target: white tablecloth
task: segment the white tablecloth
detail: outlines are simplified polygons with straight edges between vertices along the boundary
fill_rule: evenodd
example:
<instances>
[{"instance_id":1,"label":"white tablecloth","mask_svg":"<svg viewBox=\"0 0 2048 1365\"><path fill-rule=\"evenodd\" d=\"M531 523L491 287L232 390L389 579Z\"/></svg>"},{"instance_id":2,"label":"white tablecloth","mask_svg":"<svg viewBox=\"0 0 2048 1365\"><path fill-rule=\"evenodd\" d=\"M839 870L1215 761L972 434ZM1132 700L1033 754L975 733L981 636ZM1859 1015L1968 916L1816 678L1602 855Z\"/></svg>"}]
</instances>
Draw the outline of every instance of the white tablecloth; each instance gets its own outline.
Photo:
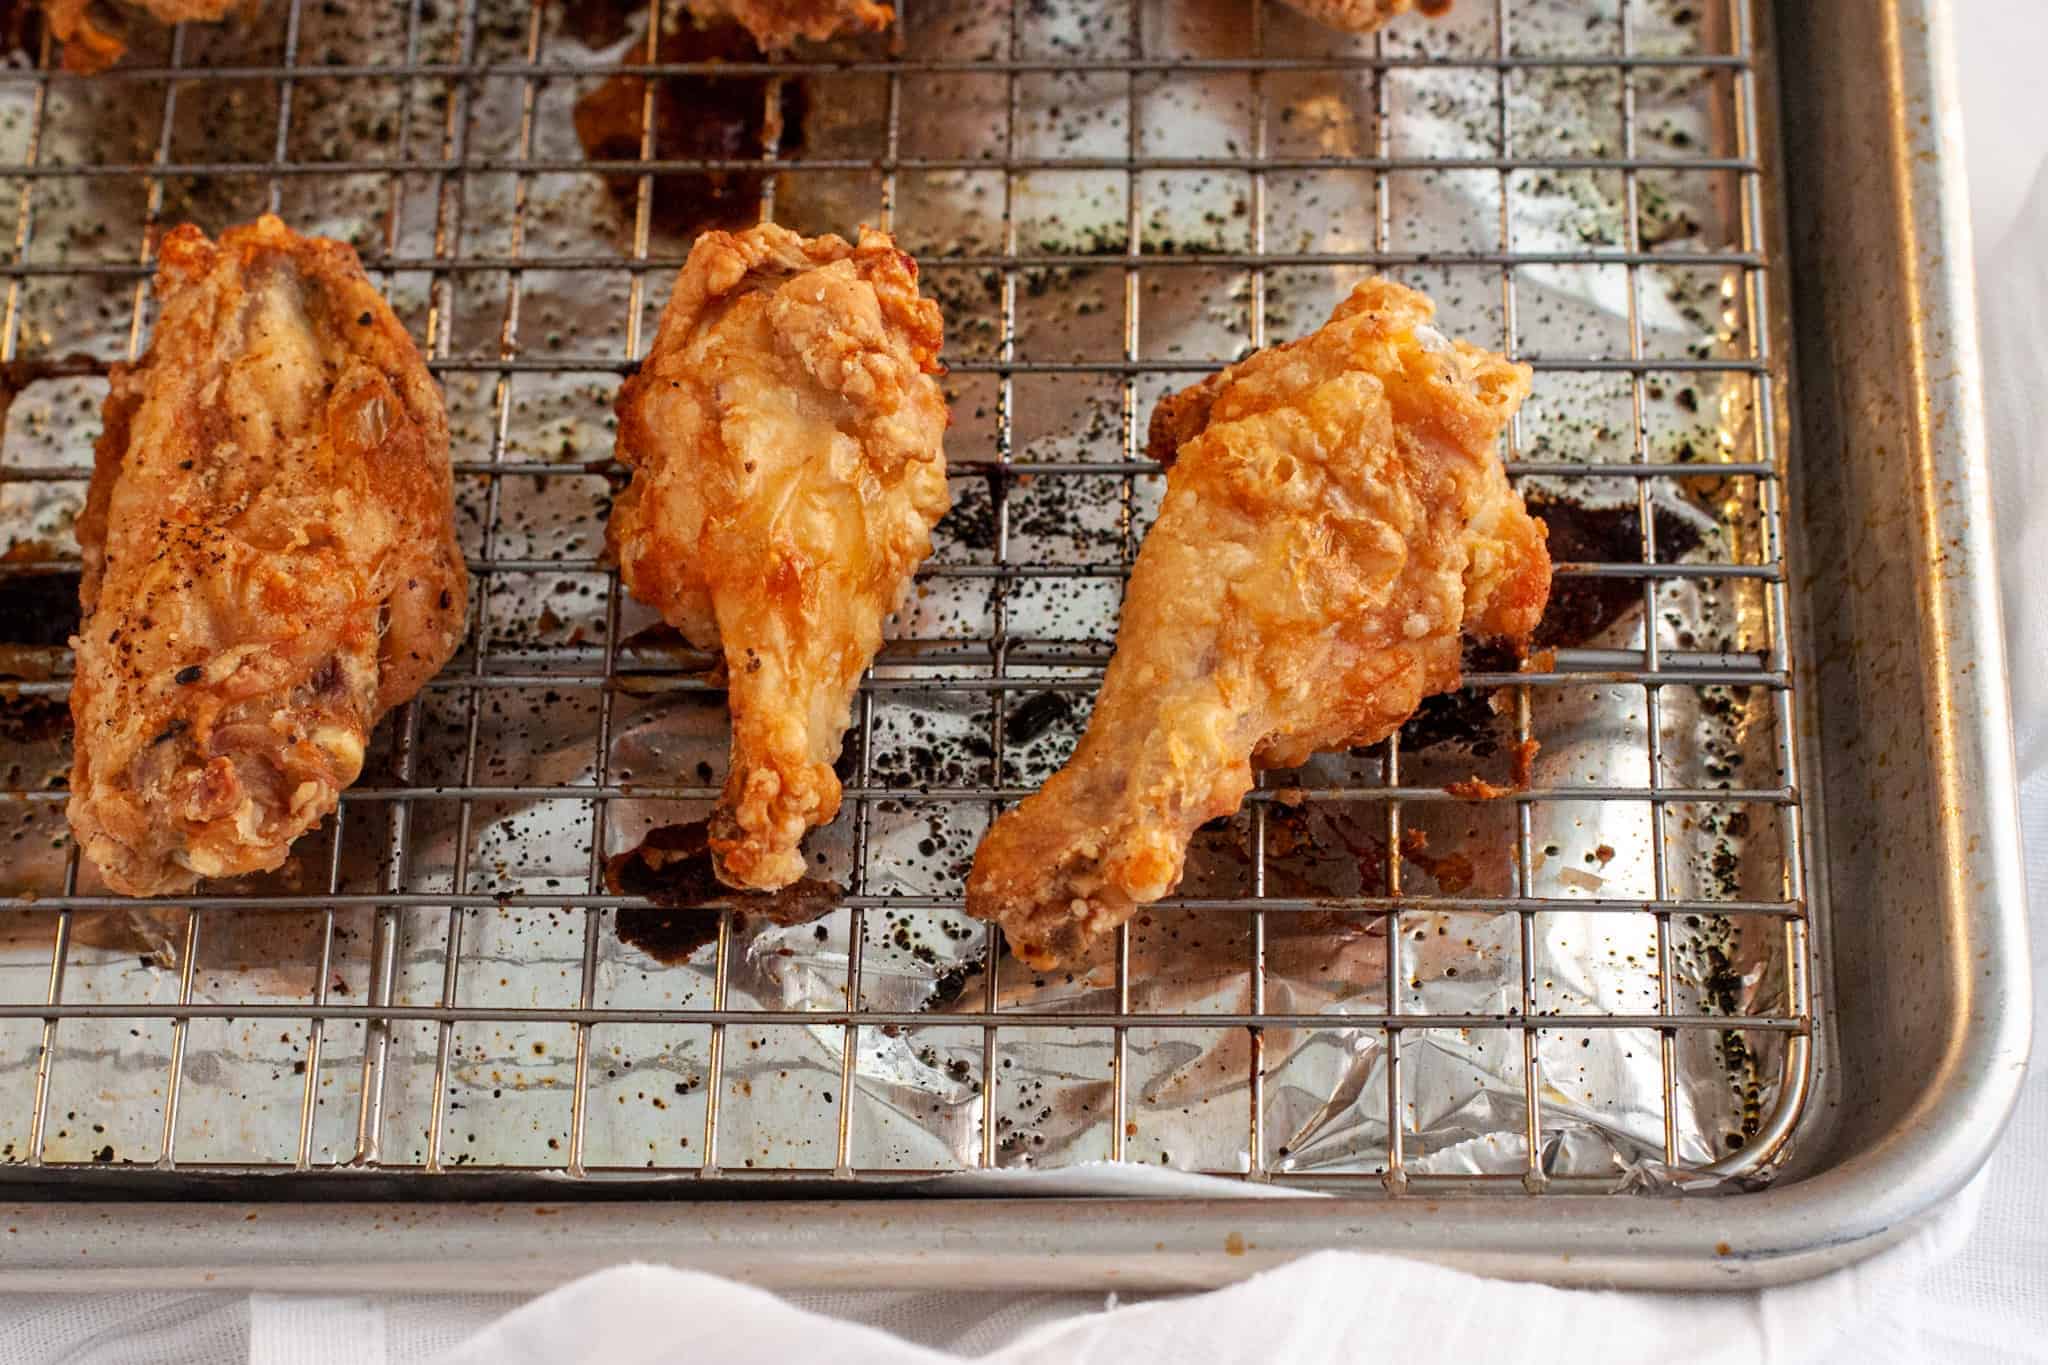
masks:
<instances>
[{"instance_id":1,"label":"white tablecloth","mask_svg":"<svg viewBox=\"0 0 2048 1365\"><path fill-rule=\"evenodd\" d=\"M365 1300L193 1294L0 1298L0 1362L341 1362L581 1360L617 1365L672 1360L937 1361L994 1354L1004 1362L1139 1358L1203 1361L1529 1361L1840 1362L2048 1360L2048 1068L2037 1068L1994 1163L1944 1217L1910 1242L1848 1273L1762 1295L1597 1295L1493 1284L1431 1267L1329 1253L1220 1294L1116 1307L1101 1295L836 1294L779 1299L708 1277L642 1268L616 1270L525 1306L510 1296ZM1959 0L1957 15L1981 279L1987 375L2023 789L2036 980L2048 984L2048 613L2040 605L2040 566L2048 563L2048 147L2048 120L2038 112L2041 57L2048 52L2048 0ZM2037 1037L2048 1014L2046 990L2037 997Z\"/></svg>"}]
</instances>

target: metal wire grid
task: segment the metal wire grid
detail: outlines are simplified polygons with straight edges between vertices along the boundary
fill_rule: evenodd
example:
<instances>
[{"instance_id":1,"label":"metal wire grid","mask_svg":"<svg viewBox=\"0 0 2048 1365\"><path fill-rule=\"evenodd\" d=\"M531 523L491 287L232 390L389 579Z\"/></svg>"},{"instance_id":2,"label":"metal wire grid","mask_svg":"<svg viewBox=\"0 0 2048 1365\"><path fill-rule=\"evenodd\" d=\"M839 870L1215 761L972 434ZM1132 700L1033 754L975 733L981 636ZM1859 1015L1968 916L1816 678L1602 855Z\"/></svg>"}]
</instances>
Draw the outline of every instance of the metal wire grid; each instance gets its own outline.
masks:
<instances>
[{"instance_id":1,"label":"metal wire grid","mask_svg":"<svg viewBox=\"0 0 2048 1365\"><path fill-rule=\"evenodd\" d=\"M1377 39L1369 56L1268 59L1264 0L1252 4L1248 57L1221 61L1149 56L1139 4L1120 60L1046 60L1025 54L1013 0L1007 52L984 58L703 64L658 61L662 0L647 0L647 40L634 74L883 74L887 81L886 148L880 159L787 157L771 142L765 158L783 174L856 170L880 175L882 227L892 227L901 172L1000 169L1003 181L1001 252L924 258L924 268L1000 271L1000 336L994 358L954 360L953 373L994 376L1001 436L994 455L956 450L953 473L990 479L995 520L994 562L932 564L926 574L993 580L991 632L944 654L951 678L870 677L859 694L857 769L845 792L855 854L843 1010L729 1009L734 923L721 917L708 1008L602 1008L595 984L605 912L642 903L604 892L601 866L609 804L624 797L705 800L716 786L621 784L609 769L621 663L619 584L598 560L501 558L495 530L507 480L579 472L506 458L518 374L628 373L643 349L644 298L680 261L653 251L652 202L656 174L758 168L759 162L656 157L653 81L644 84L639 156L611 163L534 156L538 92L549 78L590 73L545 54L545 0L526 13L522 60L489 61L478 53L479 0L464 0L456 63L421 61L422 0L410 0L403 66L320 65L319 77L448 82L437 159L298 162L288 157L304 4L290 0L280 64L189 67L190 30L172 31L167 65L123 68L93 79L162 82L164 95L154 155L147 163L45 164L46 105L65 81L46 37L34 69L0 71L0 80L34 83L33 119L23 163L0 168L19 188L0 362L17 360L25 284L46 273L134 278L127 357L142 349L154 229L171 176L256 177L277 209L290 176L371 172L392 176L379 274L430 273L423 353L439 375L479 374L493 385L494 434L487 460L457 450L457 474L489 481L474 643L431 688L462 697L466 730L459 784L417 783L421 704L392 716L392 777L344 794L328 856L318 974L310 1002L217 1004L193 998L200 937L223 911L307 909L306 894L188 896L175 1004L74 1003L64 998L75 916L130 904L80 892L78 850L70 848L59 894L36 897L33 909L55 914L44 998L0 1001L0 1020L40 1021L31 1121L19 1164L35 1173L86 1165L46 1157L55 1045L71 1019L168 1020L170 1048L158 1169L313 1171L315 1110L326 1031L360 1024L364 1037L353 1168L412 1169L382 1151L394 1029L416 1023L436 1032L431 1118L421 1170L447 1174L447 1096L456 1029L465 1023L546 1021L574 1028L574 1081L566 1148L556 1170L584 1175L594 1028L632 1022L709 1030L700 1176L728 1172L719 1123L729 1027L794 1025L843 1031L832 1162L781 1175L878 1175L854 1163L855 1068L863 1029L941 1025L980 1031L980 1164L996 1165L998 1035L1021 1028L1105 1031L1111 1038L1109 1156L1125 1159L1132 1030L1245 1030L1249 1045L1244 1174L1261 1181L1303 1178L1270 1165L1264 1131L1267 1031L1329 1026L1328 1016L1267 1011L1268 916L1329 910L1328 901L1268 892L1270 780L1251 795L1249 896L1175 902L1190 909L1250 913L1252 961L1249 1011L1190 1015L1133 1010L1130 928L1118 940L1113 1011L1002 1007L999 934L989 929L981 1008L942 1015L861 1008L866 916L885 909L954 910L959 898L869 894L867 844L876 802L913 800L1001 805L1026 793L1002 785L1007 693L1090 688L1013 669L1102 662L1102 653L1042 647L1010 636L1011 590L1028 578L1122 578L1135 556L1134 488L1155 467L1139 456L1140 378L1211 370L1214 364L1143 355L1141 269L1224 267L1250 275L1250 345L1266 345L1269 274L1293 267L1447 265L1497 271L1506 345L1517 337L1516 269L1540 264L1622 266L1629 279L1627 354L1533 358L1538 371L1627 375L1636 419L1629 461L1528 461L1518 423L1509 457L1513 475L1630 480L1636 490L1642 562L1559 564L1559 577L1639 579L1646 620L1641 650L1565 650L1540 671L1471 675L1470 687L1511 689L1516 738L1533 740L1532 692L1589 680L1640 688L1647 712L1648 784L1514 793L1515 895L1403 895L1401 858L1388 856L1385 894L1347 898L1342 909L1382 919L1388 944L1384 1009L1345 1015L1344 1028L1377 1030L1387 1049L1385 1169L1313 1180L1423 1190L1491 1188L1505 1178L1412 1175L1404 1159L1402 1039L1417 1030L1485 1028L1520 1037L1528 1168L1507 1182L1536 1192L1589 1186L1545 1171L1539 1034L1548 1026L1654 1032L1661 1052L1667 1165L1684 1167L1674 1126L1681 1034L1734 1027L1785 1038L1777 1109L1722 1173L1759 1167L1779 1149L1801 1110L1813 1027L1775 420L1753 26L1744 0L1730 5L1728 50L1670 57L1636 53L1624 3L1618 53L1555 56L1515 50L1512 0L1494 0L1494 53L1469 59L1401 56ZM520 351L528 204L537 175L595 170L636 174L626 324L616 353L527 358ZM1019 355L1019 274L1074 258L1023 247L1016 203L1021 178L1036 170L1098 170L1125 176L1122 356L1062 363ZM1700 468L1653 462L1645 435L1647 377L1672 372L1750 376L1757 406L1751 459L1716 462L1713 473L1756 482L1762 542L1745 562L1660 562L1650 485ZM1672 170L1732 172L1739 184L1739 249L1686 254L1685 264L1726 269L1749 348L1741 358L1651 358L1638 311L1638 271L1663 260L1639 239L1639 175ZM195 1021L275 1019L309 1027L297 1153L292 1163L192 1163L176 1156L185 1047ZM1651 913L1657 930L1657 1009L1546 1019L1532 968L1537 917L1549 911ZM1521 1002L1506 1015L1417 1014L1400 1010L1402 917L1443 911L1514 914L1520 923ZM583 950L574 1009L459 1004L466 910L581 910ZM1648 804L1655 894L1648 899L1545 899L1532 886L1538 807L1557 800ZM989 694L994 785L906 792L875 782L876 698L932 690ZM593 819L588 889L505 895L470 892L471 827L479 804L516 798L587 801ZM1671 784L1660 748L1662 690L1704 686L1764 689L1772 697L1778 782L1747 787ZM479 780L489 692L532 686L596 691L596 771L590 784L494 785ZM1679 1010L1672 980L1672 919L1704 913L1781 925L1788 981L1783 1012L1730 1017ZM1781 813L1783 896L1742 901L1676 895L1668 850L1672 807L1706 802L1774 807ZM509 573L607 572L600 668L586 650L546 669L495 656L485 632L495 586ZM1125 516L1121 558L1112 565L1029 563L1014 558L1011 492L1024 475L1118 477ZM1451 65L1495 73L1500 155L1449 159L1393 155L1387 72ZM1516 157L1507 88L1516 72L1557 66L1619 73L1619 155ZM1266 82L1279 72L1341 68L1375 74L1374 150L1340 159L1273 156ZM1129 146L1123 157L1023 157L1016 151L1022 78L1075 70L1126 77ZM1053 463L1013 457L1019 376L1105 374L1121 380L1123 418L1117 459ZM1543 169L1618 172L1626 190L1622 249L1517 252L1509 228L1513 174ZM141 177L148 191L134 264L32 261L38 191L55 178ZM1195 159L1147 156L1141 138L1140 83L1184 72L1244 74L1255 105L1250 149ZM1377 217L1370 253L1268 250L1269 175L1332 165L1373 173ZM1250 250L1158 256L1143 249L1145 173L1177 169L1240 172L1250 183ZM1449 170L1497 172L1501 205L1498 249L1441 254L1393 249L1390 179L1396 172ZM1000 162L902 154L905 77L956 72L1002 77L1010 115ZM1637 73L1662 66L1722 71L1734 86L1733 156L1645 157L1637 150ZM276 85L274 154L262 163L173 160L172 127L186 82L230 76ZM1658 585L1686 578L1752 581L1760 587L1767 649L1747 653L1667 648L1656 630ZM1385 743L1379 784L1287 791L1288 801L1373 801L1383 808L1387 849L1400 849L1408 809L1457 799L1437 785L1404 784L1400 736ZM445 972L435 1004L394 1000L401 914L446 912ZM451 353L457 281L484 271L507 276L495 358ZM452 892L407 891L416 810L447 802L459 810ZM500 255L462 250L466 185L496 170L514 177L509 243ZM512 157L471 155L472 92L484 77L518 80L522 114ZM381 885L373 892L342 891L342 827L369 805L388 816ZM372 911L369 990L360 1004L331 998L337 914ZM404 180L432 183L433 254L401 254ZM655 669L633 679L639 690L708 690L702 677ZM83 481L85 469L6 465L0 481ZM616 270L616 257L546 256L549 271ZM22 788L0 797L47 806L63 792ZM402 102L399 146L411 147L417 101ZM24 696L62 696L60 680L18 684ZM775 216L776 176L764 179L762 217ZM99 370L84 362L45 367L45 377ZM52 563L6 564L6 575L48 572Z\"/></svg>"}]
</instances>

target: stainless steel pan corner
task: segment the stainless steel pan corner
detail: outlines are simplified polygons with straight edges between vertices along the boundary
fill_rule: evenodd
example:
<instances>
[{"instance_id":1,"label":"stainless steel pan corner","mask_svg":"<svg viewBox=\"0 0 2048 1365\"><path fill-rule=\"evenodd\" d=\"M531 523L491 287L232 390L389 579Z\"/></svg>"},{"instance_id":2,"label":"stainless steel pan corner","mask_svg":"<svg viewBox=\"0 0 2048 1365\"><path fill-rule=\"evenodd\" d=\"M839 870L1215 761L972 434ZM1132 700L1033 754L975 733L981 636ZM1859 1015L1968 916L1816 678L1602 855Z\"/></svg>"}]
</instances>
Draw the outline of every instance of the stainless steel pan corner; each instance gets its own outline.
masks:
<instances>
[{"instance_id":1,"label":"stainless steel pan corner","mask_svg":"<svg viewBox=\"0 0 2048 1365\"><path fill-rule=\"evenodd\" d=\"M531 1181L510 1197L436 1173L438 1198L344 1174L337 1203L290 1184L168 1170L29 1186L37 1198L0 1206L0 1286L10 1289L221 1287L322 1290L538 1289L623 1258L665 1262L783 1286L1197 1286L1221 1283L1325 1247L1390 1252L1499 1275L1587 1285L1743 1287L1793 1280L1850 1263L1911 1233L1980 1168L2010 1111L2026 1060L2030 1012L2020 864L1953 70L1940 3L1782 0L1757 38L1761 158L1782 187L1787 231L1768 279L1793 320L1771 354L1794 357L1793 410L1775 413L1789 525L1783 555L1801 637L1784 641L1802 733L1796 797L1810 813L1804 855L1815 973L1800 1045L1813 1049L1787 1159L1769 1185L1710 1196L1489 1192L1442 1198L1419 1192L1315 1200L910 1198L880 1182L847 1199L813 1186L652 1187L563 1182L560 1201L536 1202Z\"/></svg>"}]
</instances>

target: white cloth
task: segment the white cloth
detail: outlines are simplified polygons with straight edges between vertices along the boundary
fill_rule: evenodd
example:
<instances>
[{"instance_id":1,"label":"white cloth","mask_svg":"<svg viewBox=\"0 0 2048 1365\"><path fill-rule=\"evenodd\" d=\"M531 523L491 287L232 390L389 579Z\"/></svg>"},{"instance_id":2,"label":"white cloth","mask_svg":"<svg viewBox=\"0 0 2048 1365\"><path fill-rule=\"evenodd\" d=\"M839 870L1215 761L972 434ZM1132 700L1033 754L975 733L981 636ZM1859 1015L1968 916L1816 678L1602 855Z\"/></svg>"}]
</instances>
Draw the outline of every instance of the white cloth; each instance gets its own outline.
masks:
<instances>
[{"instance_id":1,"label":"white cloth","mask_svg":"<svg viewBox=\"0 0 2048 1365\"><path fill-rule=\"evenodd\" d=\"M1778 1365L1837 1360L1867 1365L1938 1358L1970 1359L1959 1336L1912 1331L1913 1286L1929 1265L1952 1255L1976 1218L1974 1185L1948 1215L1859 1267L1797 1286L1758 1295L1593 1293L1508 1284L1391 1257L1329 1251L1217 1293L1124 1304L1101 1294L1009 1295L871 1292L780 1297L703 1274L646 1266L614 1267L519 1307L509 1296L372 1300L291 1296L141 1295L114 1303L45 1295L18 1305L0 1359L106 1365L188 1365L246 1357L263 1365L385 1365L436 1360L444 1365L682 1365L686 1362L804 1362L808 1365L1050 1365L1054 1362L1155 1359L1206 1365L1396 1360L1408 1365L1462 1365L1489 1360L1586 1365L1612 1361L1710 1365Z\"/></svg>"},{"instance_id":2,"label":"white cloth","mask_svg":"<svg viewBox=\"0 0 2048 1365\"><path fill-rule=\"evenodd\" d=\"M0 1300L0 1363L66 1361L86 1365L208 1365L242 1359L274 1365L605 1361L606 1365L803 1360L808 1364L1161 1360L1190 1362L1396 1360L1412 1365L1481 1360L1683 1362L1687 1365L2048 1360L2048 1068L2036 1067L2007 1138L1988 1170L1932 1226L1861 1266L1802 1285L1750 1295L1594 1294L1488 1282L1453 1271L1376 1256L1329 1252L1217 1293L1116 1306L1100 1294L999 1295L878 1292L777 1297L703 1275L641 1266L611 1269L522 1306L514 1296L397 1297L380 1300L228 1295L20 1296ZM2039 54L2048 50L2048 5L2034 0L1966 0L1957 13L1980 267L1987 380L2021 772L2036 980L2048 984L2048 615L2038 605L2040 567L2048 556L2048 172L2048 125L2033 112ZM2048 1038L2048 990L2038 993L2036 1037Z\"/></svg>"}]
</instances>

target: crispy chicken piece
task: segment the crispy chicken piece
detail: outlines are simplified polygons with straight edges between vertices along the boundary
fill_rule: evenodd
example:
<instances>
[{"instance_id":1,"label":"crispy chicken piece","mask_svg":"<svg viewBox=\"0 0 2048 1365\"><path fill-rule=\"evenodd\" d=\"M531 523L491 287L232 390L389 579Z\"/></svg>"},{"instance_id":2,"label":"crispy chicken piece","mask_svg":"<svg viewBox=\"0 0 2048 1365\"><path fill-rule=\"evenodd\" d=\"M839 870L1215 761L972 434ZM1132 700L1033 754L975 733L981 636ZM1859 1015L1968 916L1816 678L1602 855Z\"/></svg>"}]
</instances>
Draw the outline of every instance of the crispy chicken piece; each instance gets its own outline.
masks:
<instances>
[{"instance_id":1,"label":"crispy chicken piece","mask_svg":"<svg viewBox=\"0 0 2048 1365\"><path fill-rule=\"evenodd\" d=\"M1448 12L1454 0L1285 0L1291 7L1328 26L1356 33L1368 33L1378 28L1392 18L1412 10L1434 18Z\"/></svg>"},{"instance_id":2,"label":"crispy chicken piece","mask_svg":"<svg viewBox=\"0 0 2048 1365\"><path fill-rule=\"evenodd\" d=\"M821 43L843 33L883 30L896 18L892 6L873 0L688 0L689 9L700 20L708 23L729 17L748 31L761 48L772 51L787 48L801 38Z\"/></svg>"},{"instance_id":3,"label":"crispy chicken piece","mask_svg":"<svg viewBox=\"0 0 2048 1365\"><path fill-rule=\"evenodd\" d=\"M625 586L702 649L723 648L733 729L729 774L709 831L718 878L737 889L777 889L802 876L802 835L837 814L841 789L834 770L858 680L880 648L882 621L899 606L949 504L942 442L949 415L937 381L942 319L935 304L918 296L915 262L882 233L863 230L858 247L830 235L808 240L773 224L738 233L712 232L699 237L676 281L650 354L619 394L617 454L635 475L612 512L608 537Z\"/></svg>"},{"instance_id":4,"label":"crispy chicken piece","mask_svg":"<svg viewBox=\"0 0 2048 1365\"><path fill-rule=\"evenodd\" d=\"M41 0L54 37L62 44L62 62L66 69L90 75L114 65L126 53L127 41L123 31L133 16L123 11L138 11L165 25L189 21L216 22L239 10L252 8L263 0L124 0L119 5L109 0Z\"/></svg>"},{"instance_id":5,"label":"crispy chicken piece","mask_svg":"<svg viewBox=\"0 0 2048 1365\"><path fill-rule=\"evenodd\" d=\"M1470 344L1448 342L1428 324L1434 308L1423 295L1380 278L1362 282L1317 333L1256 355L1161 403L1151 422L1149 454L1171 465L1163 508L1143 543L1126 592L1118 641L1085 735L1069 763L1038 792L998 819L979 848L967 887L968 912L1001 925L1017 957L1040 969L1056 966L1176 887L1196 827L1237 810L1257 767L1294 767L1318 751L1376 743L1401 725L1427 696L1459 685L1461 632L1523 641L1547 603L1550 573L1543 526L1528 515L1495 454L1496 439L1530 388L1530 370Z\"/></svg>"},{"instance_id":6,"label":"crispy chicken piece","mask_svg":"<svg viewBox=\"0 0 2048 1365\"><path fill-rule=\"evenodd\" d=\"M297 235L268 215L212 241L188 224L164 238L156 284L161 310L147 355L113 374L86 507L77 529L85 563L71 705L75 731L69 822L84 851L115 890L140 896L189 889L196 880L278 868L295 838L321 821L361 771L367 734L382 713L413 696L452 654L463 634L468 582L454 532L447 427L441 396L409 337L344 243Z\"/></svg>"}]
</instances>

